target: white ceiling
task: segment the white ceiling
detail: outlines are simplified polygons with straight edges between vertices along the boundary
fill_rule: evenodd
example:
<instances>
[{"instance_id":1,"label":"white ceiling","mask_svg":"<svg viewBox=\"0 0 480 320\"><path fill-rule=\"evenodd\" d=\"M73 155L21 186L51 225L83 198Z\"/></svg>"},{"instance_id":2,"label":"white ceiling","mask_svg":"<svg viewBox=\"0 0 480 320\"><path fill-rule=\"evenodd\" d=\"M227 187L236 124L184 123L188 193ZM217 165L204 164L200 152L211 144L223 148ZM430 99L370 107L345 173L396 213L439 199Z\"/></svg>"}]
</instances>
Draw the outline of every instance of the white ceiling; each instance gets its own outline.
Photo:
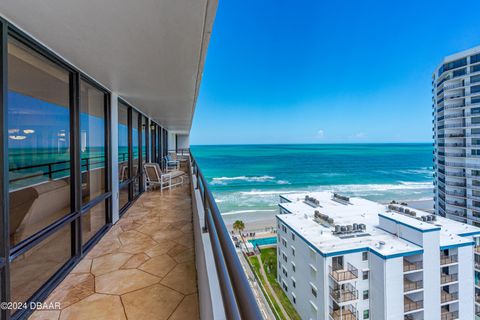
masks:
<instances>
[{"instance_id":1,"label":"white ceiling","mask_svg":"<svg viewBox=\"0 0 480 320\"><path fill-rule=\"evenodd\" d=\"M170 130L182 133L189 133L197 97L207 48L218 3L218 0L103 0L96 1L35 0L0 0L0 14L96 80L122 97Z\"/></svg>"}]
</instances>

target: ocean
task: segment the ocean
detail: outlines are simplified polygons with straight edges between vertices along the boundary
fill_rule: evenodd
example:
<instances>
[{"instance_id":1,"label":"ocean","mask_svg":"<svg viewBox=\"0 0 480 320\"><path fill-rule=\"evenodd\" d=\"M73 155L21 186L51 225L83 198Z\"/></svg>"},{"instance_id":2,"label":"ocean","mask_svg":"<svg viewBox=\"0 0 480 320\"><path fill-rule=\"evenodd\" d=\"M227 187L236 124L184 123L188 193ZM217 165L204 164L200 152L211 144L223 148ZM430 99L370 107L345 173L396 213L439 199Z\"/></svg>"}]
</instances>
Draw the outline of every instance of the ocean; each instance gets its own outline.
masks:
<instances>
[{"instance_id":1,"label":"ocean","mask_svg":"<svg viewBox=\"0 0 480 320\"><path fill-rule=\"evenodd\" d=\"M352 196L358 196L379 202L398 201L429 200L433 199L433 162L432 145L426 143L410 144L306 144L284 145L243 145L191 146L192 152L196 158L204 175L207 179L222 214L227 223L237 219L254 221L272 217L278 212L279 194L286 193L326 190Z\"/></svg>"}]
</instances>

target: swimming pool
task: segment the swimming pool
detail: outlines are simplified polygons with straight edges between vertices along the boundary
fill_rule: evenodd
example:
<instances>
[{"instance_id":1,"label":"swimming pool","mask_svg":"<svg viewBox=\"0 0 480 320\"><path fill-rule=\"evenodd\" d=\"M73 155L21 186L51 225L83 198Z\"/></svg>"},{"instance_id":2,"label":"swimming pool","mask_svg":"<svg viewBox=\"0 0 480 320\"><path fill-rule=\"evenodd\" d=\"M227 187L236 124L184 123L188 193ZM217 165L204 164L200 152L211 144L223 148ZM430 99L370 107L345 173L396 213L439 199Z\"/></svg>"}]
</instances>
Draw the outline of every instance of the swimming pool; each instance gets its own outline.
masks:
<instances>
[{"instance_id":1,"label":"swimming pool","mask_svg":"<svg viewBox=\"0 0 480 320\"><path fill-rule=\"evenodd\" d=\"M255 246L272 245L277 243L277 237L270 237L266 238L263 238L247 240Z\"/></svg>"}]
</instances>

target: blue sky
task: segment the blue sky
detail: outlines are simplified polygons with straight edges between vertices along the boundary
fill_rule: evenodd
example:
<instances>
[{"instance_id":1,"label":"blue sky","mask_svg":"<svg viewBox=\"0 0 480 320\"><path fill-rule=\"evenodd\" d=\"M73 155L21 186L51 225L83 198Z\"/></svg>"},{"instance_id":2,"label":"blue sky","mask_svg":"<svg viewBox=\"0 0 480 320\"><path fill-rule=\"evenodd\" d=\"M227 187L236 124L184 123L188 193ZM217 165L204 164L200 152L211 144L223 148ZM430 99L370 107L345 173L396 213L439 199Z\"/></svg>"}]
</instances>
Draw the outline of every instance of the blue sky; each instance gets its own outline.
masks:
<instances>
[{"instance_id":1,"label":"blue sky","mask_svg":"<svg viewBox=\"0 0 480 320\"><path fill-rule=\"evenodd\" d=\"M358 142L428 142L432 140L431 74L442 57L480 44L480 1L321 1L247 0L243 1L220 1L207 56L201 88L191 133L191 144L303 143Z\"/></svg>"}]
</instances>

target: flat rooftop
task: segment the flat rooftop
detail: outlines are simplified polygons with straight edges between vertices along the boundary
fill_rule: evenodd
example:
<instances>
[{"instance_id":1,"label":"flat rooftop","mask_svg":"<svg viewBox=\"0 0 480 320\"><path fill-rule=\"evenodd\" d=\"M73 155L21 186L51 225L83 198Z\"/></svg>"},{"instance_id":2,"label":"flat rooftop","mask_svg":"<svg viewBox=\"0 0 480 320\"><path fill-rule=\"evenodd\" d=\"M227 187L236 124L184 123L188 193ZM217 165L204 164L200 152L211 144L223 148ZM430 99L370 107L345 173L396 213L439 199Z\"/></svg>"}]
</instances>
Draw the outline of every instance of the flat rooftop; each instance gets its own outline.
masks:
<instances>
[{"instance_id":1,"label":"flat rooftop","mask_svg":"<svg viewBox=\"0 0 480 320\"><path fill-rule=\"evenodd\" d=\"M332 192L312 192L310 193L287 194L280 196L288 202L278 204L292 214L277 215L277 217L325 255L334 255L340 252L367 248L382 256L387 257L394 255L405 255L421 253L422 247L416 245L380 228L379 225L380 215L399 223L408 225L418 230L440 232L440 247L458 245L471 242L466 236L478 233L480 236L480 228L439 217L432 223L422 221L389 209L387 205L355 197L350 197L348 202L334 200ZM341 237L333 233L334 227L319 224L314 219L315 210L334 219L334 224L339 225L365 224L365 230L357 237ZM318 199L319 205L315 206L305 202L305 195ZM432 215L423 211L403 206L401 207L416 211L417 217ZM384 242L380 246L379 242Z\"/></svg>"}]
</instances>

